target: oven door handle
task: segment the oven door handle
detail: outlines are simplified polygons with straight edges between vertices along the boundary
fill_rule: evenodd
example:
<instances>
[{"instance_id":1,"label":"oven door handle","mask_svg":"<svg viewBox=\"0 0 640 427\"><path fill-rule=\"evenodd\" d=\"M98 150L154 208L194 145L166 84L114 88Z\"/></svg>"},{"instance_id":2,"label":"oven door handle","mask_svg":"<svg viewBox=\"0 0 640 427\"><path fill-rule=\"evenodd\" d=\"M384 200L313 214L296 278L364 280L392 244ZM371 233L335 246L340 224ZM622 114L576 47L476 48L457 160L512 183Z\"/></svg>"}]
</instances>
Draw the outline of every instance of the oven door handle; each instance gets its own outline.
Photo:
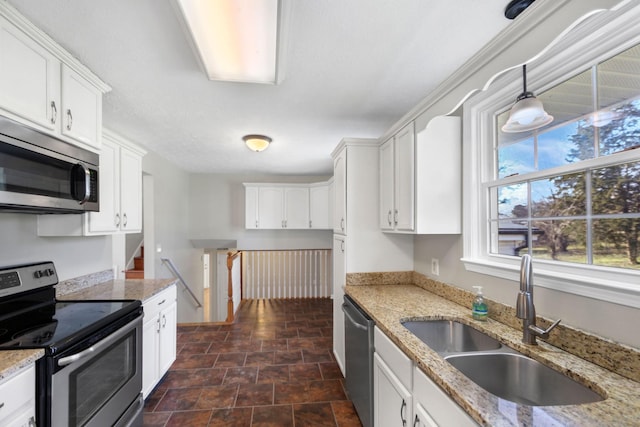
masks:
<instances>
[{"instance_id":1,"label":"oven door handle","mask_svg":"<svg viewBox=\"0 0 640 427\"><path fill-rule=\"evenodd\" d=\"M62 358L58 360L58 366L63 367L75 362L94 353L96 347L92 346L78 353Z\"/></svg>"}]
</instances>

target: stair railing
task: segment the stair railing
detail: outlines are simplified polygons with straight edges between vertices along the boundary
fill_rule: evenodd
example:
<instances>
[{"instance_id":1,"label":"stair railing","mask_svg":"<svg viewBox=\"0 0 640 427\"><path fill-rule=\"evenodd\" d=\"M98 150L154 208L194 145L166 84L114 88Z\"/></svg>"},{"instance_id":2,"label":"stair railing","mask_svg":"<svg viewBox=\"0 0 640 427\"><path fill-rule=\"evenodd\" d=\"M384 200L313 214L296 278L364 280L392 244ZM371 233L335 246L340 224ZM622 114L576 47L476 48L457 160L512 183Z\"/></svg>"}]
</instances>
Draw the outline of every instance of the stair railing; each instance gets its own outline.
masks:
<instances>
[{"instance_id":1,"label":"stair railing","mask_svg":"<svg viewBox=\"0 0 640 427\"><path fill-rule=\"evenodd\" d=\"M237 269L242 267L233 261L241 257L241 251L230 252L227 253L228 286L227 293L228 298L227 303L227 313L226 322L230 323L234 321L235 315L234 299L239 296L234 294L234 287L240 291L239 300L240 302L242 299L242 275L240 278L240 283L236 285L233 281L233 271L234 265ZM240 274L241 276L241 269Z\"/></svg>"},{"instance_id":2,"label":"stair railing","mask_svg":"<svg viewBox=\"0 0 640 427\"><path fill-rule=\"evenodd\" d=\"M175 265L170 258L161 258L161 260L169 269L174 276L176 278L180 281L196 303L198 307L202 307L202 305L195 294L193 292L177 269Z\"/></svg>"}]
</instances>

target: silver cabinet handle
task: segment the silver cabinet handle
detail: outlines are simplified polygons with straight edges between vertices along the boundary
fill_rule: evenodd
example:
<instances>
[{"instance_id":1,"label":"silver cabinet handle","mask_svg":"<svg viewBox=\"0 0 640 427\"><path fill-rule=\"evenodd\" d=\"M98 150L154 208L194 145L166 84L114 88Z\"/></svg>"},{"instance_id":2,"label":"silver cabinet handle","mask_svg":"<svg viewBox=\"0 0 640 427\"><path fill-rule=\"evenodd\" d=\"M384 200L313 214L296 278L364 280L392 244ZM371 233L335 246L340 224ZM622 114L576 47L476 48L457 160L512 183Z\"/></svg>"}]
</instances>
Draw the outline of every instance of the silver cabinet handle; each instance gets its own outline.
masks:
<instances>
[{"instance_id":1,"label":"silver cabinet handle","mask_svg":"<svg viewBox=\"0 0 640 427\"><path fill-rule=\"evenodd\" d=\"M117 213L115 215L115 223L116 227L119 227L120 225L120 215L121 214Z\"/></svg>"},{"instance_id":2,"label":"silver cabinet handle","mask_svg":"<svg viewBox=\"0 0 640 427\"><path fill-rule=\"evenodd\" d=\"M398 221L398 211L396 208L394 211L394 225L396 225L397 227Z\"/></svg>"},{"instance_id":3,"label":"silver cabinet handle","mask_svg":"<svg viewBox=\"0 0 640 427\"><path fill-rule=\"evenodd\" d=\"M388 212L388 224L390 227L392 223L391 216L392 212L391 209Z\"/></svg>"},{"instance_id":4,"label":"silver cabinet handle","mask_svg":"<svg viewBox=\"0 0 640 427\"><path fill-rule=\"evenodd\" d=\"M60 367L68 365L93 353L95 350L94 346L93 346L73 355L69 356L59 359L58 364Z\"/></svg>"},{"instance_id":5,"label":"silver cabinet handle","mask_svg":"<svg viewBox=\"0 0 640 427\"><path fill-rule=\"evenodd\" d=\"M345 242L343 241L341 241L341 252L344 253L344 248Z\"/></svg>"},{"instance_id":6,"label":"silver cabinet handle","mask_svg":"<svg viewBox=\"0 0 640 427\"><path fill-rule=\"evenodd\" d=\"M32 415L29 419L29 423L28 426L31 427L36 427L35 417L33 416Z\"/></svg>"},{"instance_id":7,"label":"silver cabinet handle","mask_svg":"<svg viewBox=\"0 0 640 427\"><path fill-rule=\"evenodd\" d=\"M157 333L160 333L161 328L161 324L160 319L159 317L156 322L157 324Z\"/></svg>"},{"instance_id":8,"label":"silver cabinet handle","mask_svg":"<svg viewBox=\"0 0 640 427\"><path fill-rule=\"evenodd\" d=\"M256 229L257 228L259 227L259 223L258 220L256 220L255 225Z\"/></svg>"},{"instance_id":9,"label":"silver cabinet handle","mask_svg":"<svg viewBox=\"0 0 640 427\"><path fill-rule=\"evenodd\" d=\"M400 410L400 415L402 422L403 427L406 426L406 421L404 412L407 405L405 400L403 398L402 404Z\"/></svg>"},{"instance_id":10,"label":"silver cabinet handle","mask_svg":"<svg viewBox=\"0 0 640 427\"><path fill-rule=\"evenodd\" d=\"M67 125L66 127L68 131L70 131L72 127L73 123L73 118L72 113L70 109L67 109Z\"/></svg>"},{"instance_id":11,"label":"silver cabinet handle","mask_svg":"<svg viewBox=\"0 0 640 427\"><path fill-rule=\"evenodd\" d=\"M309 223L309 228L312 228L312 220L310 220Z\"/></svg>"},{"instance_id":12,"label":"silver cabinet handle","mask_svg":"<svg viewBox=\"0 0 640 427\"><path fill-rule=\"evenodd\" d=\"M123 226L126 227L128 222L127 218L127 214L125 213L123 213Z\"/></svg>"},{"instance_id":13,"label":"silver cabinet handle","mask_svg":"<svg viewBox=\"0 0 640 427\"><path fill-rule=\"evenodd\" d=\"M344 218L341 218L340 227L341 225L341 230L344 231L345 229L345 222Z\"/></svg>"},{"instance_id":14,"label":"silver cabinet handle","mask_svg":"<svg viewBox=\"0 0 640 427\"><path fill-rule=\"evenodd\" d=\"M167 323L166 317L164 314L162 317L162 327L165 328Z\"/></svg>"},{"instance_id":15,"label":"silver cabinet handle","mask_svg":"<svg viewBox=\"0 0 640 427\"><path fill-rule=\"evenodd\" d=\"M56 101L51 101L50 105L51 109L51 118L50 120L52 124L55 124L57 120L57 108L55 102Z\"/></svg>"},{"instance_id":16,"label":"silver cabinet handle","mask_svg":"<svg viewBox=\"0 0 640 427\"><path fill-rule=\"evenodd\" d=\"M416 413L414 420L413 427L417 427L418 426L420 421L418 416Z\"/></svg>"},{"instance_id":17,"label":"silver cabinet handle","mask_svg":"<svg viewBox=\"0 0 640 427\"><path fill-rule=\"evenodd\" d=\"M4 407L5 403L4 402L0 402L0 409L2 409Z\"/></svg>"},{"instance_id":18,"label":"silver cabinet handle","mask_svg":"<svg viewBox=\"0 0 640 427\"><path fill-rule=\"evenodd\" d=\"M165 303L166 301L166 299L161 300L163 301L158 302L157 306L158 305L159 306Z\"/></svg>"}]
</instances>

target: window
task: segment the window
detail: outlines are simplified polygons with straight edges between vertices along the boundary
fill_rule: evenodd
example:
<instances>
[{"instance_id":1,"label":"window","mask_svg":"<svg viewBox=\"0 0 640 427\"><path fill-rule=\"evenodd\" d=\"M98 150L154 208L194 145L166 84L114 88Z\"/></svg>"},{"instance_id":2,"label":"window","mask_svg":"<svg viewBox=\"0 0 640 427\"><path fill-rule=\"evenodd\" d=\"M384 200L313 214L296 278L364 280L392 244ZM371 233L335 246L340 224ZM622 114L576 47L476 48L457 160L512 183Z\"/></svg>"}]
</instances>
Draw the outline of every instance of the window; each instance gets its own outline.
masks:
<instances>
[{"instance_id":1,"label":"window","mask_svg":"<svg viewBox=\"0 0 640 427\"><path fill-rule=\"evenodd\" d=\"M466 200L475 205L464 212L481 212L481 216L469 214L465 217L465 265L470 270L515 280L520 256L530 252L536 263L536 276L543 276L536 283L548 287L640 307L640 31L633 38L627 32L616 40L615 35L594 48L594 39L585 34L584 41L558 48L548 58L535 61L527 69L531 87L555 120L548 126L534 131L510 134L499 131L509 116L509 110L521 88L520 69L515 70L500 78L485 92L464 104L465 126L471 126L472 145L467 142L465 161L478 164L476 168L465 168Z\"/></svg>"}]
</instances>

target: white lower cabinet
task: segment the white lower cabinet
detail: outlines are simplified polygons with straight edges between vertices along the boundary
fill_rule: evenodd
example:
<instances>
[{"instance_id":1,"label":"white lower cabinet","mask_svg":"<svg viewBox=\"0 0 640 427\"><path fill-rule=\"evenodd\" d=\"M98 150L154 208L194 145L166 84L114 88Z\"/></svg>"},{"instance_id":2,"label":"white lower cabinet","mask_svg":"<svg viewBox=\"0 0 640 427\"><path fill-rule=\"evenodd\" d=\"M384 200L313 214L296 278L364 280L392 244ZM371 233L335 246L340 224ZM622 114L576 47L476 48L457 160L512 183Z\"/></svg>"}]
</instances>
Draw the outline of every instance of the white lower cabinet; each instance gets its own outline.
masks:
<instances>
[{"instance_id":1,"label":"white lower cabinet","mask_svg":"<svg viewBox=\"0 0 640 427\"><path fill-rule=\"evenodd\" d=\"M407 426L420 427L454 426L458 427L479 426L476 422L421 370L381 331L376 326L374 334L375 349L374 358L374 426L379 427Z\"/></svg>"},{"instance_id":2,"label":"white lower cabinet","mask_svg":"<svg viewBox=\"0 0 640 427\"><path fill-rule=\"evenodd\" d=\"M345 373L345 336L344 315L342 309L344 294L344 288L346 277L346 245L345 236L334 234L333 247L333 341L334 353L337 362L344 376Z\"/></svg>"},{"instance_id":3,"label":"white lower cabinet","mask_svg":"<svg viewBox=\"0 0 640 427\"><path fill-rule=\"evenodd\" d=\"M383 333L376 327L374 333L374 344L375 348L374 359L374 426L383 427L405 427L410 424L413 418L412 387L412 361Z\"/></svg>"},{"instance_id":4,"label":"white lower cabinet","mask_svg":"<svg viewBox=\"0 0 640 427\"><path fill-rule=\"evenodd\" d=\"M143 302L144 317L143 322L143 397L146 398L168 370L176 357L177 321L177 294L176 285L172 285L158 294Z\"/></svg>"},{"instance_id":5,"label":"white lower cabinet","mask_svg":"<svg viewBox=\"0 0 640 427\"><path fill-rule=\"evenodd\" d=\"M35 412L36 384L35 365L31 364L5 379L0 382L0 425L7 427L36 427Z\"/></svg>"},{"instance_id":6,"label":"white lower cabinet","mask_svg":"<svg viewBox=\"0 0 640 427\"><path fill-rule=\"evenodd\" d=\"M423 372L418 367L414 367L413 387L415 419L416 426L446 426L469 427L478 425L475 421Z\"/></svg>"}]
</instances>

